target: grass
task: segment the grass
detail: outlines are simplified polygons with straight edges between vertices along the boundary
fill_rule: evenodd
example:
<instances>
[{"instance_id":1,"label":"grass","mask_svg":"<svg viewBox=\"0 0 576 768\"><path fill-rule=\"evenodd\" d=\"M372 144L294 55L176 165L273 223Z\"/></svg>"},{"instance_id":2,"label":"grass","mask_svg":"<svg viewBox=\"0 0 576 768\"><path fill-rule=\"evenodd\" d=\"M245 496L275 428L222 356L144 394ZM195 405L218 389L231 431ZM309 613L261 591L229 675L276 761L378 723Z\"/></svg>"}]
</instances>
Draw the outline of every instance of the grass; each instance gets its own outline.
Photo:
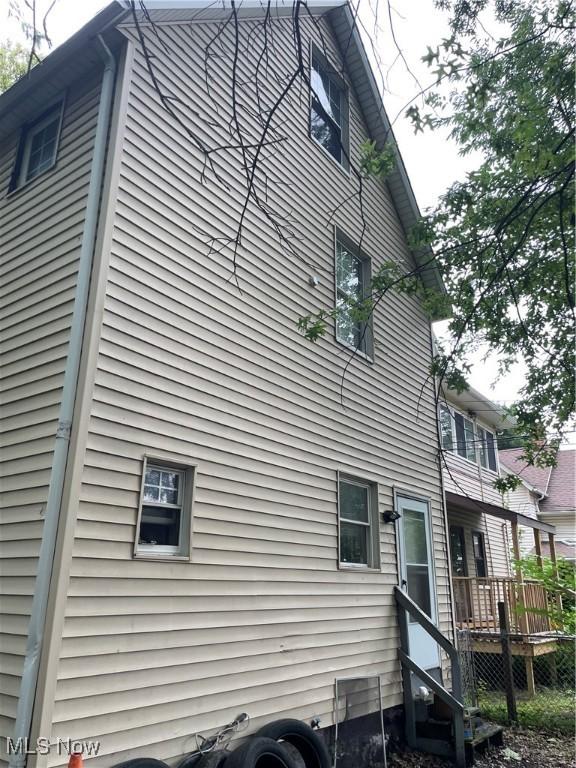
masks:
<instances>
[{"instance_id":1,"label":"grass","mask_svg":"<svg viewBox=\"0 0 576 768\"><path fill-rule=\"evenodd\" d=\"M550 732L575 736L575 691L569 690L547 689L543 688L537 690L535 697L530 699L518 694L516 699L518 718L518 722L521 726ZM478 705L483 716L487 719L504 724L508 724L508 717L505 693L496 691L480 690L478 694Z\"/></svg>"}]
</instances>

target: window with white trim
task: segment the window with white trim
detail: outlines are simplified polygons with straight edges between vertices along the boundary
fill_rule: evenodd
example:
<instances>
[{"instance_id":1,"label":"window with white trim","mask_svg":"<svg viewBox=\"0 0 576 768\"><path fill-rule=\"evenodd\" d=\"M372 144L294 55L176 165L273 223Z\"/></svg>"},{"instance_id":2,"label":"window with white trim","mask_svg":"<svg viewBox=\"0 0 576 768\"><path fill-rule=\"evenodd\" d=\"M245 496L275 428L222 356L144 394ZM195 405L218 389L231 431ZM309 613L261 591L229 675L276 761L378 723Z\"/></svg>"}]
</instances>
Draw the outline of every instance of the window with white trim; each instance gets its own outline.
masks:
<instances>
[{"instance_id":1,"label":"window with white trim","mask_svg":"<svg viewBox=\"0 0 576 768\"><path fill-rule=\"evenodd\" d=\"M310 126L310 135L321 146L344 168L348 168L348 104L347 89L342 79L330 66L325 58L320 52L313 48L312 54L310 79L311 87Z\"/></svg>"},{"instance_id":2,"label":"window with white trim","mask_svg":"<svg viewBox=\"0 0 576 768\"><path fill-rule=\"evenodd\" d=\"M479 426L475 421L445 404L441 404L439 410L440 439L443 450L456 453L461 457L492 471L497 473L497 453L496 440L494 434L484 427Z\"/></svg>"},{"instance_id":3,"label":"window with white trim","mask_svg":"<svg viewBox=\"0 0 576 768\"><path fill-rule=\"evenodd\" d=\"M375 484L356 478L340 475L338 486L339 548L339 561L341 566L352 567L364 567L375 568L379 567L379 531L377 509L377 488Z\"/></svg>"},{"instance_id":4,"label":"window with white trim","mask_svg":"<svg viewBox=\"0 0 576 768\"><path fill-rule=\"evenodd\" d=\"M35 121L27 125L23 131L15 170L11 184L11 190L21 187L54 166L57 156L63 108L63 102L60 102L48 110Z\"/></svg>"},{"instance_id":5,"label":"window with white trim","mask_svg":"<svg viewBox=\"0 0 576 768\"><path fill-rule=\"evenodd\" d=\"M336 239L335 269L336 277L336 339L341 342L370 356L372 355L372 342L371 323L358 319L356 314L369 292L370 278L370 260L359 253L346 238L337 232Z\"/></svg>"},{"instance_id":6,"label":"window with white trim","mask_svg":"<svg viewBox=\"0 0 576 768\"><path fill-rule=\"evenodd\" d=\"M190 550L190 540L194 468L162 462L154 459L145 458L135 551L135 555L166 556L188 557Z\"/></svg>"}]
</instances>

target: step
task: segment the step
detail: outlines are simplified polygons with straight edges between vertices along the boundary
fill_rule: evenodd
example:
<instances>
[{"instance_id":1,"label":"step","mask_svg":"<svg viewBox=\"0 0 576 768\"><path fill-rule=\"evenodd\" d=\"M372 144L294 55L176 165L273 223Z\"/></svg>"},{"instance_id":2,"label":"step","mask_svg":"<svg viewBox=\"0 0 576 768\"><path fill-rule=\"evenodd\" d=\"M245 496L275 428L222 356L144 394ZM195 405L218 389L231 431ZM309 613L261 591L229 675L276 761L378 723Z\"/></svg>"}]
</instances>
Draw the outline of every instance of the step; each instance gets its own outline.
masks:
<instances>
[{"instance_id":1,"label":"step","mask_svg":"<svg viewBox=\"0 0 576 768\"><path fill-rule=\"evenodd\" d=\"M503 737L504 727L490 723L484 723L476 728L472 738L465 740L466 762L467 766L474 765L476 755L485 751L493 747L498 747L503 745Z\"/></svg>"}]
</instances>

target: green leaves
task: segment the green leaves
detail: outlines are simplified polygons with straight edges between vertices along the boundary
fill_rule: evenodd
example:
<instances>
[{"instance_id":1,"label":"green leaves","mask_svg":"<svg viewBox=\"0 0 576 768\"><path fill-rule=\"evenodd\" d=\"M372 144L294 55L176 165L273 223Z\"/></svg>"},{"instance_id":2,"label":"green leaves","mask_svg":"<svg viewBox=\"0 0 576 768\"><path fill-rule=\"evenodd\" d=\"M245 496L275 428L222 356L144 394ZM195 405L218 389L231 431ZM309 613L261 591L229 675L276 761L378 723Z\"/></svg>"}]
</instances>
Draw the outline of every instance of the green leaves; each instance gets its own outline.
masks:
<instances>
[{"instance_id":1,"label":"green leaves","mask_svg":"<svg viewBox=\"0 0 576 768\"><path fill-rule=\"evenodd\" d=\"M574 414L574 233L569 214L574 208L574 51L569 26L575 21L568 3L548 1L543 10L524 0L513 3L495 3L483 0L468 4L443 0L442 6L451 10L453 35L448 62L453 55L461 59L461 68L457 75L445 68L445 78L456 85L446 103L436 102L441 115L428 126L446 125L464 153L481 150L484 160L476 170L447 190L434 213L420 224L414 238L417 243L425 232L433 243L453 307L450 326L455 346L453 358L462 360L481 343L499 356L502 373L521 358L529 369L516 410L519 432L526 436L525 454L529 462L547 461L546 437L564 431ZM489 9L510 31L503 39L488 42L476 16L481 9ZM437 56L426 56L435 68L442 59L442 48ZM466 37L466 52L456 41L456 37ZM416 126L427 127L423 118L414 119Z\"/></svg>"},{"instance_id":2,"label":"green leaves","mask_svg":"<svg viewBox=\"0 0 576 768\"><path fill-rule=\"evenodd\" d=\"M395 148L391 142L387 142L382 150L378 150L374 141L368 140L360 145L360 166L362 174L366 177L371 177L383 179L387 177L392 171L396 164L396 157Z\"/></svg>"}]
</instances>

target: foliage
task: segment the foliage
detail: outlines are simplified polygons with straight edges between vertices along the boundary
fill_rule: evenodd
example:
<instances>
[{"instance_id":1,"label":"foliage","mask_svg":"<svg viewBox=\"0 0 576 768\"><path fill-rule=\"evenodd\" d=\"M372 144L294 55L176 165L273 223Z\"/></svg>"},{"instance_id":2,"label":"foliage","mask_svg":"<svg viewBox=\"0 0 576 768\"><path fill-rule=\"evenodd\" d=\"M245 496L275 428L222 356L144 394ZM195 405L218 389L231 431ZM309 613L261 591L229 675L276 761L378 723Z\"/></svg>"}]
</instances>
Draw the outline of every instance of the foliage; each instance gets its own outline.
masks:
<instances>
[{"instance_id":1,"label":"foliage","mask_svg":"<svg viewBox=\"0 0 576 768\"><path fill-rule=\"evenodd\" d=\"M499 451L519 448L523 448L523 440L522 435L518 433L518 430L514 429L505 429L497 434L497 443Z\"/></svg>"},{"instance_id":2,"label":"foliage","mask_svg":"<svg viewBox=\"0 0 576 768\"><path fill-rule=\"evenodd\" d=\"M574 736L574 690L540 689L534 699L525 700L518 698L517 703L518 723L525 727L532 728L551 733L556 733L570 736ZM483 716L488 720L508 725L508 716L506 698L505 693L490 691L479 691L478 703Z\"/></svg>"},{"instance_id":3,"label":"foliage","mask_svg":"<svg viewBox=\"0 0 576 768\"><path fill-rule=\"evenodd\" d=\"M549 558L542 558L542 566L538 564L536 557L530 556L517 561L517 565L522 572L525 578L536 581L544 587L550 596L561 596L561 606L552 598L549 602L549 608L545 612L550 618L556 628L570 635L576 635L576 569L573 563L561 557L557 558L556 568Z\"/></svg>"},{"instance_id":4,"label":"foliage","mask_svg":"<svg viewBox=\"0 0 576 768\"><path fill-rule=\"evenodd\" d=\"M527 380L514 409L519 434L524 436L526 461L545 465L554 461L555 446L542 447L548 433L562 434L574 412L574 196L574 49L572 39L574 19L572 4L561 0L503 2L487 0L464 3L459 0L438 0L437 4L451 12L453 36L423 57L441 82L453 88L446 97L440 85L426 98L430 110L424 114L414 105L409 111L416 130L446 125L464 154L481 150L484 162L462 182L453 184L421 228L420 244L433 245L453 307L450 329L456 348L446 355L447 361L459 361L480 342L499 355L502 373L521 358L527 365ZM488 39L477 15L488 8L509 32L499 40Z\"/></svg>"},{"instance_id":5,"label":"foliage","mask_svg":"<svg viewBox=\"0 0 576 768\"><path fill-rule=\"evenodd\" d=\"M0 93L4 92L19 79L26 74L28 69L29 55L24 46L7 40L0 44Z\"/></svg>"},{"instance_id":6,"label":"foliage","mask_svg":"<svg viewBox=\"0 0 576 768\"><path fill-rule=\"evenodd\" d=\"M384 179L391 173L396 164L396 156L392 142L387 142L382 150L378 149L375 142L371 140L368 140L360 145L360 153L361 157L360 164L361 172L367 177L372 177Z\"/></svg>"}]
</instances>

